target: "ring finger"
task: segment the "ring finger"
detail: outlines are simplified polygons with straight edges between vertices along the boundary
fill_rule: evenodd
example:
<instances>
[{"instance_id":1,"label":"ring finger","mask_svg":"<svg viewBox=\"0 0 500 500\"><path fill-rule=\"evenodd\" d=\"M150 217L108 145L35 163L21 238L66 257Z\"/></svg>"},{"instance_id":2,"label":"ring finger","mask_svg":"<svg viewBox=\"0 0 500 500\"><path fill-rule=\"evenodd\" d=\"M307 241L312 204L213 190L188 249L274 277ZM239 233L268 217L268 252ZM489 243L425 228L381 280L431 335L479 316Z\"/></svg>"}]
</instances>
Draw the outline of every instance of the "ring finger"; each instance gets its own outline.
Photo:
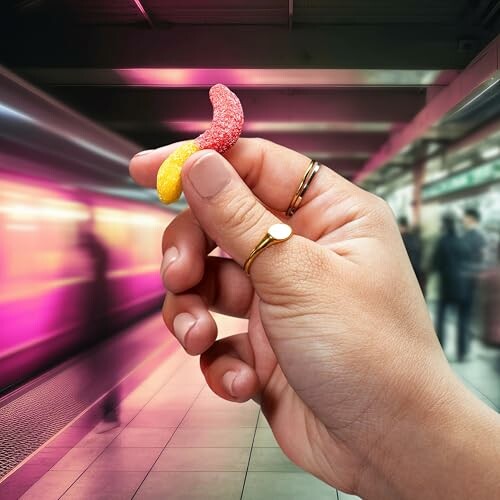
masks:
<instances>
[{"instance_id":1,"label":"ring finger","mask_svg":"<svg viewBox=\"0 0 500 500\"><path fill-rule=\"evenodd\" d=\"M205 273L201 282L195 287L184 293L177 294L168 293L163 309L163 314L166 325L173 333L189 354L195 355L205 351L215 341L217 334L217 328L209 310L232 316L243 318L247 317L254 293L249 278L235 262L229 259L209 257L205 266Z\"/></svg>"}]
</instances>

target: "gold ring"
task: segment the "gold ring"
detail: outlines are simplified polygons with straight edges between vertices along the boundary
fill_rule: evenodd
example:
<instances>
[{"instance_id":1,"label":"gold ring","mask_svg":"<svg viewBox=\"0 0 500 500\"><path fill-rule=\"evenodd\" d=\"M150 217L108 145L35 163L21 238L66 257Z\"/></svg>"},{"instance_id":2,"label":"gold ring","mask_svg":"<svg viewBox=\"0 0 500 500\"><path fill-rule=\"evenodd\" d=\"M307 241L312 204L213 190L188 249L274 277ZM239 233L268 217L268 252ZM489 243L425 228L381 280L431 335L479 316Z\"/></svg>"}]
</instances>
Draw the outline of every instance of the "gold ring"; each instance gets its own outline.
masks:
<instances>
[{"instance_id":1,"label":"gold ring","mask_svg":"<svg viewBox=\"0 0 500 500\"><path fill-rule=\"evenodd\" d=\"M292 236L292 228L286 224L279 223L271 226L264 237L260 241L254 248L244 263L244 269L247 274L250 274L250 268L257 256L267 248L272 245L286 241Z\"/></svg>"},{"instance_id":2,"label":"gold ring","mask_svg":"<svg viewBox=\"0 0 500 500\"><path fill-rule=\"evenodd\" d=\"M286 216L290 217L294 214L299 207L302 200L315 175L316 175L320 168L320 164L316 160L311 160L306 171L292 200L286 212Z\"/></svg>"}]
</instances>

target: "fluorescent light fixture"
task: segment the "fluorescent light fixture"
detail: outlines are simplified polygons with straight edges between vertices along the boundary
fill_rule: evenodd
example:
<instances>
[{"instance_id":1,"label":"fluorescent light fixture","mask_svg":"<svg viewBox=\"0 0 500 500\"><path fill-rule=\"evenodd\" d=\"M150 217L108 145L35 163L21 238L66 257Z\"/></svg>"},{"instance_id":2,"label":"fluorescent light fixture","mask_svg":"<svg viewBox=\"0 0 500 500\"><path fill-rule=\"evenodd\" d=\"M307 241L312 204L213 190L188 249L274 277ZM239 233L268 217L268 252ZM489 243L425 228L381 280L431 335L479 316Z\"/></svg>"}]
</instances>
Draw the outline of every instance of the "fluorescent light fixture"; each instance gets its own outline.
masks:
<instances>
[{"instance_id":1,"label":"fluorescent light fixture","mask_svg":"<svg viewBox=\"0 0 500 500\"><path fill-rule=\"evenodd\" d=\"M295 69L287 68L283 69L255 68L157 68L137 67L135 68L118 68L112 69L119 80L130 85L143 86L178 87L205 87L221 82L231 87L277 86L300 87L369 86L427 86L439 79L440 84L449 83L453 76L454 72L441 72L433 70L337 69ZM105 79L109 79L109 75L101 75ZM92 74L96 75L98 69L94 69ZM54 83L53 77L50 83ZM116 82L116 78L111 79Z\"/></svg>"},{"instance_id":2,"label":"fluorescent light fixture","mask_svg":"<svg viewBox=\"0 0 500 500\"><path fill-rule=\"evenodd\" d=\"M289 133L312 132L320 133L323 132L389 132L392 128L394 124L387 122L370 122L362 123L340 122L306 122L290 121L286 122L282 121L250 121L244 124L244 133ZM163 124L171 130L195 134L200 133L207 129L211 123L210 121L200 121L193 120L189 121L164 121Z\"/></svg>"},{"instance_id":3,"label":"fluorescent light fixture","mask_svg":"<svg viewBox=\"0 0 500 500\"><path fill-rule=\"evenodd\" d=\"M9 219L20 221L27 220L32 221L36 219L61 220L71 220L84 221L89 219L90 215L86 209L77 207L70 204L60 203L56 205L48 205L44 206L38 204L34 205L24 204L6 204L0 207L0 213L6 214Z\"/></svg>"},{"instance_id":4,"label":"fluorescent light fixture","mask_svg":"<svg viewBox=\"0 0 500 500\"><path fill-rule=\"evenodd\" d=\"M490 159L495 157L499 155L500 153L500 147L496 146L494 146L480 152L480 156L484 159Z\"/></svg>"}]
</instances>

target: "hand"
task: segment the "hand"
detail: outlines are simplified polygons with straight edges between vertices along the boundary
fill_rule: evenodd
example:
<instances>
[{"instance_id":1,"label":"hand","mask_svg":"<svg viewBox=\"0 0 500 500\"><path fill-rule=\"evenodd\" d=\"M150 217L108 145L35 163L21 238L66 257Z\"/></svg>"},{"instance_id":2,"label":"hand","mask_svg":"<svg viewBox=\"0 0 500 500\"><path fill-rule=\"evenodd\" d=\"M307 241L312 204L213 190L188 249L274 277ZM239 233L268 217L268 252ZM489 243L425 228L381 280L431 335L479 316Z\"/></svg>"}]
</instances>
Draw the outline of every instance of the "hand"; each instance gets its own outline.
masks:
<instances>
[{"instance_id":1,"label":"hand","mask_svg":"<svg viewBox=\"0 0 500 500\"><path fill-rule=\"evenodd\" d=\"M431 422L443 407L451 406L460 390L440 349L422 296L389 207L381 199L357 187L324 166L319 170L294 217L287 219L283 216L310 160L295 152L259 139L242 139L223 157L212 151L203 151L192 156L183 167L183 187L190 209L177 216L164 232L162 276L169 292L163 310L166 324L190 355L201 354L201 368L210 387L221 397L233 401L258 400L280 446L293 462L341 490L364 494L381 492L399 495L399 491L387 478L399 464L396 453L398 431ZM266 249L255 259L249 278L241 268L247 256L273 223L282 221L291 225L295 235L289 240ZM171 145L134 158L131 163L131 173L141 185L154 187L158 166L177 145ZM217 340L216 325L208 310L249 319L248 332ZM225 250L233 260L206 256L217 246Z\"/></svg>"}]
</instances>

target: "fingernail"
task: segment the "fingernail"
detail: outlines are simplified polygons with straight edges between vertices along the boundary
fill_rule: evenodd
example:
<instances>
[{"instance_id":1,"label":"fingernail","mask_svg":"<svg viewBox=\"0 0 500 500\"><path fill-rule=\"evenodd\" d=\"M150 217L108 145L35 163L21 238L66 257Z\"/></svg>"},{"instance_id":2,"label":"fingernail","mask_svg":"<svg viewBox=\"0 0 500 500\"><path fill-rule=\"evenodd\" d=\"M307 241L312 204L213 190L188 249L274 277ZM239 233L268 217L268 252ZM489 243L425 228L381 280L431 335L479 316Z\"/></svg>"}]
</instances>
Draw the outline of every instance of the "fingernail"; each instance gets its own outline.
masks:
<instances>
[{"instance_id":1,"label":"fingernail","mask_svg":"<svg viewBox=\"0 0 500 500\"><path fill-rule=\"evenodd\" d=\"M134 155L134 157L145 155L153 151L152 149L148 150L144 150L139 152Z\"/></svg>"},{"instance_id":2,"label":"fingernail","mask_svg":"<svg viewBox=\"0 0 500 500\"><path fill-rule=\"evenodd\" d=\"M179 254L178 249L174 246L167 249L163 257L160 270L160 274L163 280L166 271L171 264L178 258Z\"/></svg>"},{"instance_id":3,"label":"fingernail","mask_svg":"<svg viewBox=\"0 0 500 500\"><path fill-rule=\"evenodd\" d=\"M236 379L238 375L237 372L233 371L228 371L223 375L222 382L223 386L228 393L233 397L236 397L233 386Z\"/></svg>"},{"instance_id":4,"label":"fingernail","mask_svg":"<svg viewBox=\"0 0 500 500\"><path fill-rule=\"evenodd\" d=\"M180 313L174 318L173 325L175 335L179 341L185 346L185 341L187 333L191 330L196 323L196 318L188 313Z\"/></svg>"},{"instance_id":5,"label":"fingernail","mask_svg":"<svg viewBox=\"0 0 500 500\"><path fill-rule=\"evenodd\" d=\"M198 159L190 169L188 175L190 180L194 187L201 197L208 198L213 196L220 192L223 187L230 181L230 174L221 156L213 152L205 154Z\"/></svg>"}]
</instances>

